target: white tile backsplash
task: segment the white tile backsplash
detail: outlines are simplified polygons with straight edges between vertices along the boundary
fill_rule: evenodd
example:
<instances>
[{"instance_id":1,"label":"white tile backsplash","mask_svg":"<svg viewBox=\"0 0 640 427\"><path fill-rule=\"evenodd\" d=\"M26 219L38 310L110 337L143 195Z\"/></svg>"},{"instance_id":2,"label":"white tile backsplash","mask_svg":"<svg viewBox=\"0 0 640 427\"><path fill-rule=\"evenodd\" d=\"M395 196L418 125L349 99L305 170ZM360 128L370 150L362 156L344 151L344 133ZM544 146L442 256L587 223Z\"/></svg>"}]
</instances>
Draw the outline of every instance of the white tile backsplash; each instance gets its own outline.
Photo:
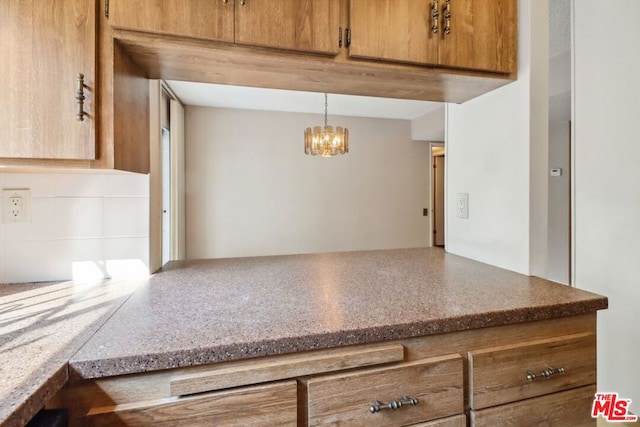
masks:
<instances>
[{"instance_id":1,"label":"white tile backsplash","mask_svg":"<svg viewBox=\"0 0 640 427\"><path fill-rule=\"evenodd\" d=\"M0 173L0 188L30 188L32 195L32 222L25 224L0 224L0 283L63 280L69 280L79 275L91 279L110 274L109 268L119 277L134 277L148 271L149 236L149 179L147 175L127 174L73 173L44 174Z\"/></svg>"},{"instance_id":2,"label":"white tile backsplash","mask_svg":"<svg viewBox=\"0 0 640 427\"><path fill-rule=\"evenodd\" d=\"M43 196L55 196L55 191L54 189L55 185L54 181L57 174L38 174L4 173L4 179L3 188L30 188L32 197Z\"/></svg>"},{"instance_id":3,"label":"white tile backsplash","mask_svg":"<svg viewBox=\"0 0 640 427\"><path fill-rule=\"evenodd\" d=\"M4 270L5 272L4 259L4 255L5 251L4 246L4 225L2 222L3 209L0 209L0 284L5 282L4 275L5 277ZM0 174L0 189L4 188L4 174Z\"/></svg>"},{"instance_id":4,"label":"white tile backsplash","mask_svg":"<svg viewBox=\"0 0 640 427\"><path fill-rule=\"evenodd\" d=\"M149 235L149 197L106 197L104 200L104 237L144 237Z\"/></svg>"},{"instance_id":5,"label":"white tile backsplash","mask_svg":"<svg viewBox=\"0 0 640 427\"><path fill-rule=\"evenodd\" d=\"M5 252L4 229L0 223L0 283L5 283L5 255L4 257Z\"/></svg>"},{"instance_id":6,"label":"white tile backsplash","mask_svg":"<svg viewBox=\"0 0 640 427\"><path fill-rule=\"evenodd\" d=\"M149 262L148 258L149 250L149 242L148 238L108 238L104 240L104 255L110 277L115 278L134 278L149 273L148 268Z\"/></svg>"},{"instance_id":7,"label":"white tile backsplash","mask_svg":"<svg viewBox=\"0 0 640 427\"><path fill-rule=\"evenodd\" d=\"M58 174L54 176L55 188L55 195L58 197L102 197L105 193L105 175L87 174Z\"/></svg>"},{"instance_id":8,"label":"white tile backsplash","mask_svg":"<svg viewBox=\"0 0 640 427\"><path fill-rule=\"evenodd\" d=\"M114 174L112 175L106 175L105 178L106 182L104 195L107 197L116 196L124 197L131 196L149 197L149 176L140 174Z\"/></svg>"},{"instance_id":9,"label":"white tile backsplash","mask_svg":"<svg viewBox=\"0 0 640 427\"><path fill-rule=\"evenodd\" d=\"M54 213L58 227L58 233L57 238L69 238L73 239L82 238L101 238L104 234L103 224L104 212L104 199L92 197L82 198L55 198L55 209Z\"/></svg>"},{"instance_id":10,"label":"white tile backsplash","mask_svg":"<svg viewBox=\"0 0 640 427\"><path fill-rule=\"evenodd\" d=\"M55 240L32 240L30 241L15 241L5 242L5 281L9 283L32 282L60 280L68 279L64 273L64 269L58 253L58 242Z\"/></svg>"},{"instance_id":11,"label":"white tile backsplash","mask_svg":"<svg viewBox=\"0 0 640 427\"><path fill-rule=\"evenodd\" d=\"M104 270L104 250L103 239L72 239L68 240L58 240L58 251L64 274L67 276L77 280L90 279L96 279L96 276L86 277L75 277L79 274L81 275L89 269L101 273L100 277L105 277Z\"/></svg>"},{"instance_id":12,"label":"white tile backsplash","mask_svg":"<svg viewBox=\"0 0 640 427\"><path fill-rule=\"evenodd\" d=\"M4 224L4 240L9 241L41 240L50 239L54 239L60 235L59 225L55 211L56 199L53 197L32 197L31 204L31 223L10 223Z\"/></svg>"}]
</instances>

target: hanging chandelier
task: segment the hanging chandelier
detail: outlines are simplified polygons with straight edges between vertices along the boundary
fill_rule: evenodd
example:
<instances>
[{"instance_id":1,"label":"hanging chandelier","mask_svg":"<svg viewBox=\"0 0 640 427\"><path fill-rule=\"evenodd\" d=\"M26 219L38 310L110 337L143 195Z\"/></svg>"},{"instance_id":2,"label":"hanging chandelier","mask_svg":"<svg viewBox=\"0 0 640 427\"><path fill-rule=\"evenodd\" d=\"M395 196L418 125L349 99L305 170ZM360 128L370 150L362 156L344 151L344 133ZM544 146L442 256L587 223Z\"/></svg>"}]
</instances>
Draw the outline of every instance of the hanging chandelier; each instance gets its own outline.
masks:
<instances>
[{"instance_id":1,"label":"hanging chandelier","mask_svg":"<svg viewBox=\"0 0 640 427\"><path fill-rule=\"evenodd\" d=\"M305 154L309 155L320 155L323 157L330 157L335 155L348 153L348 129L338 126L335 129L331 126L327 125L328 105L328 96L325 92L325 102L324 127L318 126L310 127L305 129Z\"/></svg>"}]
</instances>

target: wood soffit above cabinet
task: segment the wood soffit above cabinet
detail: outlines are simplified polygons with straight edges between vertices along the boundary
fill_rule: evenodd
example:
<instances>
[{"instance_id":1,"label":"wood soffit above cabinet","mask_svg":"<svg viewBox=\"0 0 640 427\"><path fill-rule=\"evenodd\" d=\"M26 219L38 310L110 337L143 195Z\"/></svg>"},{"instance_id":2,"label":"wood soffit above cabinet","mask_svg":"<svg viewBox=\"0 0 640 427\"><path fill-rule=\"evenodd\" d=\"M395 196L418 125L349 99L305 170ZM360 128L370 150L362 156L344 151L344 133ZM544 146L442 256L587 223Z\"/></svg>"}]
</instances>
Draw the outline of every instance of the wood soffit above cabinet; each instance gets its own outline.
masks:
<instances>
[{"instance_id":1,"label":"wood soffit above cabinet","mask_svg":"<svg viewBox=\"0 0 640 427\"><path fill-rule=\"evenodd\" d=\"M115 41L142 70L149 78L156 79L178 80L281 89L337 93L357 95L461 103L512 82L516 74L505 74L400 64L382 63L376 61L333 58L320 55L305 54L265 48L249 47L191 39L187 39L121 30L114 31Z\"/></svg>"},{"instance_id":2,"label":"wood soffit above cabinet","mask_svg":"<svg viewBox=\"0 0 640 427\"><path fill-rule=\"evenodd\" d=\"M135 63L151 78L259 87L460 103L504 85L516 79L517 19L517 0L438 0L433 2L410 0L381 0L374 2L359 0L231 0L225 1L191 0L186 9L182 1L168 0L161 3L148 1L137 4L122 0L110 0L104 23L113 30L113 38Z\"/></svg>"}]
</instances>

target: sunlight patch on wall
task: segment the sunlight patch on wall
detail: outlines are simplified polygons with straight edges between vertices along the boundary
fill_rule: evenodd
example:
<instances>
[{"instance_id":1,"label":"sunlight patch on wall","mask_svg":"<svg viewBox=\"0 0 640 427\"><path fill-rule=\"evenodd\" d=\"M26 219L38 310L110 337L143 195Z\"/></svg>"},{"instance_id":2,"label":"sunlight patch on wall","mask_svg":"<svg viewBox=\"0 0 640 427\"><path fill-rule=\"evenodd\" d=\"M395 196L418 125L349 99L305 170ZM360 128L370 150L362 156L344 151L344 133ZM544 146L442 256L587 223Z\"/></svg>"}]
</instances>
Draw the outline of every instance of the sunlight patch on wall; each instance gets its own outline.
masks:
<instances>
[{"instance_id":1,"label":"sunlight patch on wall","mask_svg":"<svg viewBox=\"0 0 640 427\"><path fill-rule=\"evenodd\" d=\"M149 277L149 270L146 264L140 259L116 259L118 260L94 261L72 262L72 280L75 282L90 282L98 280L111 279L139 279Z\"/></svg>"}]
</instances>

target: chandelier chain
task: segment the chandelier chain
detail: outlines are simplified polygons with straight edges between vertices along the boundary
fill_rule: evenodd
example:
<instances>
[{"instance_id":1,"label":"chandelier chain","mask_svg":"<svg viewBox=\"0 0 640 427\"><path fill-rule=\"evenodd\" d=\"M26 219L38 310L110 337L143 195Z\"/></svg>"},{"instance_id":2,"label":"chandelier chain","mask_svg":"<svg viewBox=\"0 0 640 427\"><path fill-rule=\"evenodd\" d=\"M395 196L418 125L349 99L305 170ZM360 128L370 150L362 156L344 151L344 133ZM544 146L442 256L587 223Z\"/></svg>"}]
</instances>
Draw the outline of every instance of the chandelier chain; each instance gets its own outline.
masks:
<instances>
[{"instance_id":1,"label":"chandelier chain","mask_svg":"<svg viewBox=\"0 0 640 427\"><path fill-rule=\"evenodd\" d=\"M325 111L324 124L326 128L328 122L328 120L327 122L328 110L328 95L329 94L325 93Z\"/></svg>"}]
</instances>

